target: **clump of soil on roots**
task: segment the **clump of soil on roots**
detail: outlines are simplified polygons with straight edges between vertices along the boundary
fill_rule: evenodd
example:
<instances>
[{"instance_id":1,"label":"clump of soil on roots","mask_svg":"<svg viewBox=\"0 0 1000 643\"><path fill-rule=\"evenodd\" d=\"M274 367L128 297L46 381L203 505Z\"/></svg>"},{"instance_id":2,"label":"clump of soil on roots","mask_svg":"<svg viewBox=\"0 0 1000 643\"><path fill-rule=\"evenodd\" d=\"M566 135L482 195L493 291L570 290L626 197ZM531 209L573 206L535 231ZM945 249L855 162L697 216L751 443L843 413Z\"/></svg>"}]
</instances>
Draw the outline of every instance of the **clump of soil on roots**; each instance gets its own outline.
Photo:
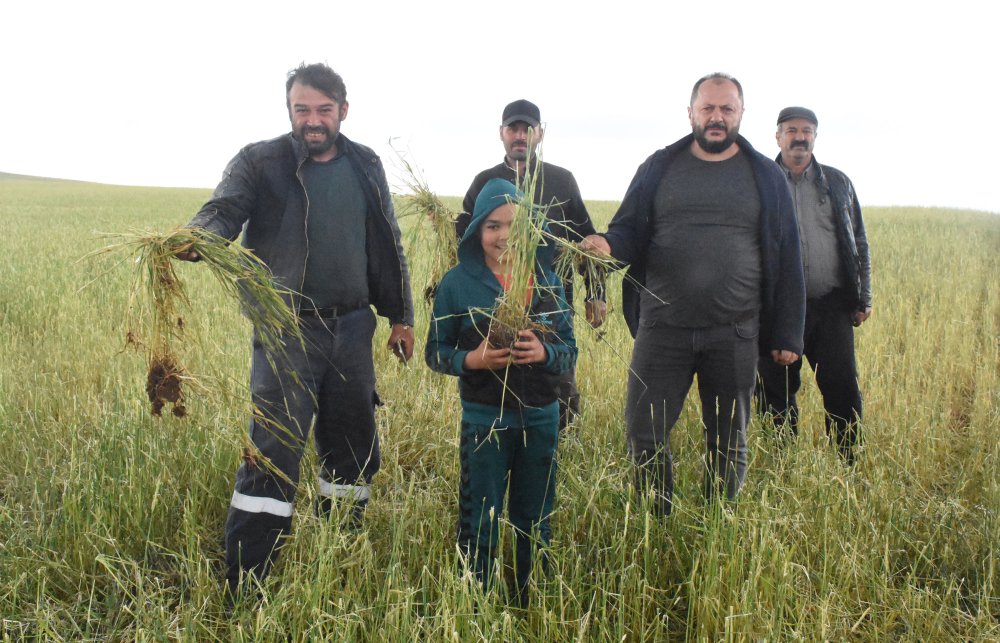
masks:
<instances>
[{"instance_id":1,"label":"clump of soil on roots","mask_svg":"<svg viewBox=\"0 0 1000 643\"><path fill-rule=\"evenodd\" d=\"M520 330L544 332L546 327L535 322L523 311L514 311L512 316L509 311L494 311L498 314L491 319L486 339L489 345L494 348L508 348L513 349L515 343L518 339L518 334ZM505 313L510 317L515 317L515 322L505 322L499 317Z\"/></svg>"},{"instance_id":2,"label":"clump of soil on roots","mask_svg":"<svg viewBox=\"0 0 1000 643\"><path fill-rule=\"evenodd\" d=\"M150 402L153 415L160 417L163 409L167 403L172 405L171 411L174 416L180 418L186 415L181 384L184 376L184 370L173 356L169 355L151 357L147 375L146 390Z\"/></svg>"},{"instance_id":3,"label":"clump of soil on roots","mask_svg":"<svg viewBox=\"0 0 1000 643\"><path fill-rule=\"evenodd\" d=\"M490 346L494 348L512 348L517 338L517 331L510 327L493 320L490 325L487 340Z\"/></svg>"}]
</instances>

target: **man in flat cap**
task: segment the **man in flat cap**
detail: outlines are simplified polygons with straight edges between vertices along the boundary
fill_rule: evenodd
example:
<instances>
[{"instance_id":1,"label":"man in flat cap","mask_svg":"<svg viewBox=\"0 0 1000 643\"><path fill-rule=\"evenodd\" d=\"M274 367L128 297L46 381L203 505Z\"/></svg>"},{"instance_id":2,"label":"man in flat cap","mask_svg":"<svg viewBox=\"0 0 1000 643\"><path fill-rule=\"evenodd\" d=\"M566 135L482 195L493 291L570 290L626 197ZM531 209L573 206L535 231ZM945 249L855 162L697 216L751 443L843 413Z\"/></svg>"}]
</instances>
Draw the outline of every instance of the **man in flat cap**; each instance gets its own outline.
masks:
<instances>
[{"instance_id":1,"label":"man in flat cap","mask_svg":"<svg viewBox=\"0 0 1000 643\"><path fill-rule=\"evenodd\" d=\"M499 177L521 187L528 169L536 178L533 202L540 206L548 206L547 215L550 233L575 243L594 233L595 229L574 176L570 171L550 163L538 161L535 152L544 135L538 106L524 98L508 104L503 110L499 133L506 155L501 163L478 174L474 179L463 201L463 211L456 220L457 237L461 239L471 218L476 199L483 187L491 179ZM586 291L585 310L586 319L595 329L602 324L607 313L603 280L584 273L584 282ZM580 411L580 400L574 369L564 374L559 389L560 415L559 430L563 429L576 418ZM573 282L564 284L567 307L573 309Z\"/></svg>"},{"instance_id":2,"label":"man in flat cap","mask_svg":"<svg viewBox=\"0 0 1000 643\"><path fill-rule=\"evenodd\" d=\"M852 183L844 173L832 167L819 164L812 153L819 125L816 115L811 109L794 106L780 110L777 121L776 141L781 151L776 160L784 172L796 206L807 295L804 341L804 354L813 369L824 402L827 432L848 464L854 464L863 414L854 347L854 330L868 318L872 310L871 267L868 244L860 205ZM781 434L797 435L798 413L796 394L800 387L801 360L786 366L763 361L759 364L760 384L758 391L759 410L772 415Z\"/></svg>"}]
</instances>

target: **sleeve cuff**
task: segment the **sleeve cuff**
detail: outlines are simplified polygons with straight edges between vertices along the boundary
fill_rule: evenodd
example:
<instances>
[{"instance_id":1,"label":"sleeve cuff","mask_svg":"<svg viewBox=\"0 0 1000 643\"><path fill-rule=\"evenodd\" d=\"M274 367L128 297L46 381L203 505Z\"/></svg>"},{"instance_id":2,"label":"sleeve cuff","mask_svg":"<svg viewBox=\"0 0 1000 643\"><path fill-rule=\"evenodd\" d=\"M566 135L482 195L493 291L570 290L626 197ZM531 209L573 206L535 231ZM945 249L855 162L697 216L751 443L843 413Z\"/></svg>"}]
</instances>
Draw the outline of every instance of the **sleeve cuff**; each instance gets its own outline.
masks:
<instances>
[{"instance_id":1,"label":"sleeve cuff","mask_svg":"<svg viewBox=\"0 0 1000 643\"><path fill-rule=\"evenodd\" d=\"M458 375L467 374L464 365L465 358L469 351L457 351L453 357L451 366L454 373Z\"/></svg>"}]
</instances>

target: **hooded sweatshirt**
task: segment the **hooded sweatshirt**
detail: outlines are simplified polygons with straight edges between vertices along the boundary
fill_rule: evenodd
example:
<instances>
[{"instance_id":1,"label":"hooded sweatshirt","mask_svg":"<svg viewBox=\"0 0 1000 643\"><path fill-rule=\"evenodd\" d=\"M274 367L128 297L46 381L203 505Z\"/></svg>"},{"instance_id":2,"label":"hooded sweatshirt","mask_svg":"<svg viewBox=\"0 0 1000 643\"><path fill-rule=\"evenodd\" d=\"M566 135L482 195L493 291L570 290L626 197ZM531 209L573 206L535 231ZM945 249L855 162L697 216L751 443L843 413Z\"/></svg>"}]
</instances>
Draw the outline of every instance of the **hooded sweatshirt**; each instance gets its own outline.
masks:
<instances>
[{"instance_id":1,"label":"hooded sweatshirt","mask_svg":"<svg viewBox=\"0 0 1000 643\"><path fill-rule=\"evenodd\" d=\"M433 370L459 377L459 390L465 421L482 424L497 424L516 426L537 419L540 412L558 418L557 394L558 375L573 368L577 352L570 316L559 280L552 269L554 247L543 240L537 250L533 289L531 295L530 318L546 352L546 361L528 365L510 365L504 370L466 370L464 364L466 354L479 346L488 333L491 312L498 298L503 295L503 287L485 262L479 231L486 218L497 208L521 197L514 185L507 180L493 179L484 186L477 199L472 219L459 244L458 257L459 263L445 274L437 288L425 351L426 362Z\"/></svg>"}]
</instances>

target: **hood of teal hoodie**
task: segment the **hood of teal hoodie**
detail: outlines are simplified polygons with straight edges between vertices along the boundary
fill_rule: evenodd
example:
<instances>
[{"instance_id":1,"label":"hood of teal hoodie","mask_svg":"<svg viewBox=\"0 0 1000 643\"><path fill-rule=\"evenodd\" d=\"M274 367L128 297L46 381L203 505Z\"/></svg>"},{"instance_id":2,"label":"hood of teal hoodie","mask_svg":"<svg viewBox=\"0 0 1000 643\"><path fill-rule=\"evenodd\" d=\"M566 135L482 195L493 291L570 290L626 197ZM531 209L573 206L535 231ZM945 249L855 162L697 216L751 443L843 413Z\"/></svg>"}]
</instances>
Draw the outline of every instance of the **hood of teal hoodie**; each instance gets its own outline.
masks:
<instances>
[{"instance_id":1,"label":"hood of teal hoodie","mask_svg":"<svg viewBox=\"0 0 1000 643\"><path fill-rule=\"evenodd\" d=\"M485 184L476 199L472 218L459 244L458 255L459 263L475 274L489 271L485 264L479 229L488 216L497 208L511 202L517 204L524 197L512 182L494 177ZM536 252L536 265L547 271L552 269L554 257L554 245L550 239L542 238ZM532 215L541 225L545 226L544 217L538 212L533 210Z\"/></svg>"}]
</instances>

